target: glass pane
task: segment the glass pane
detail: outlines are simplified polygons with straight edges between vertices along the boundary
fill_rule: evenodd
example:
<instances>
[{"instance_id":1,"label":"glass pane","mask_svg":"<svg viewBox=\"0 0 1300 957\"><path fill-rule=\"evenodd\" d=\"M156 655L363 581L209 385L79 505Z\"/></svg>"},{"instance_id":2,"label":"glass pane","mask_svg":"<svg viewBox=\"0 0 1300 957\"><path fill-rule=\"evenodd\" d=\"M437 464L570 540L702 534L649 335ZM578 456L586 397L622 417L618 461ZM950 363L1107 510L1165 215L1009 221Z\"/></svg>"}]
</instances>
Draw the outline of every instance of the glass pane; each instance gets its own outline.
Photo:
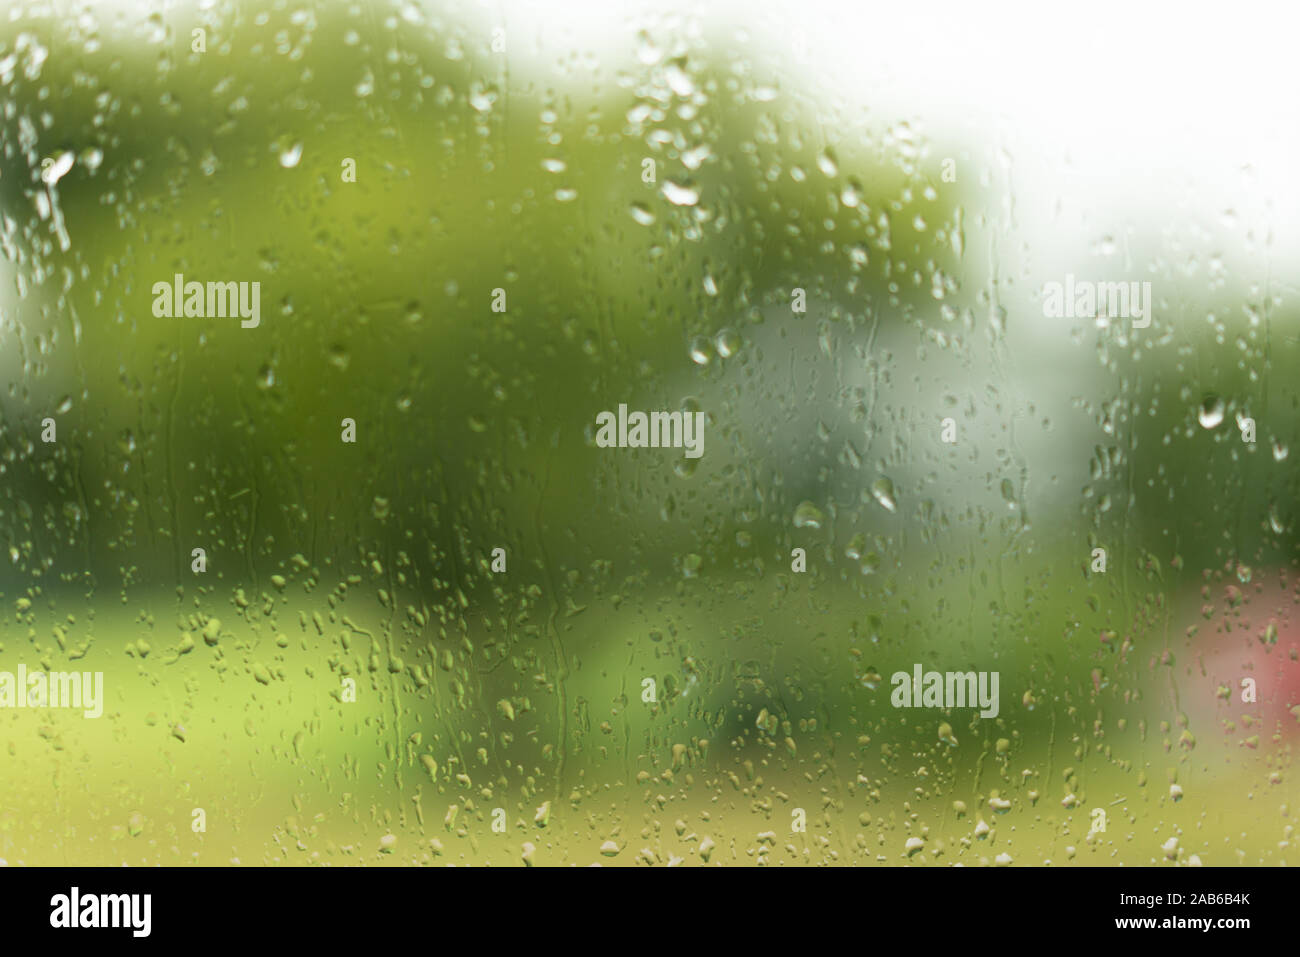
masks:
<instances>
[{"instance_id":1,"label":"glass pane","mask_svg":"<svg viewBox=\"0 0 1300 957\"><path fill-rule=\"evenodd\" d=\"M377 3L167 6L11 4L0 34L0 744L5 750L0 859L25 864L1257 865L1293 862L1291 759L1300 725L1296 486L1296 124L1266 91L1291 88L1290 25L1248 10L1177 25L1135 8L993 16L977 9L800 3L763 5Z\"/></svg>"}]
</instances>

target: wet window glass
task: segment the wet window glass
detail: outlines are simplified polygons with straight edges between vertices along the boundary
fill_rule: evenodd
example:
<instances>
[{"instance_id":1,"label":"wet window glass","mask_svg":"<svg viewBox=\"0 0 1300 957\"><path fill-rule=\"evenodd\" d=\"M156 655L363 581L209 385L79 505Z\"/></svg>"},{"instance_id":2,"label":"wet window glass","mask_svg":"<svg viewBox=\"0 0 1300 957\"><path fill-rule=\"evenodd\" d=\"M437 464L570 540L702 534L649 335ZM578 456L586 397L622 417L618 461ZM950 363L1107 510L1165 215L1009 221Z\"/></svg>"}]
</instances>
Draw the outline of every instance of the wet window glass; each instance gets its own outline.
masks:
<instances>
[{"instance_id":1,"label":"wet window glass","mask_svg":"<svg viewBox=\"0 0 1300 957\"><path fill-rule=\"evenodd\" d=\"M57 6L18 0L0 28L0 858L9 864L802 866L1278 865L1294 861L1295 749L1300 731L1297 515L1296 123L1268 92L1292 88L1290 28L1247 12L1175 24L1139 9L1090 17L838 5L388 2Z\"/></svg>"}]
</instances>

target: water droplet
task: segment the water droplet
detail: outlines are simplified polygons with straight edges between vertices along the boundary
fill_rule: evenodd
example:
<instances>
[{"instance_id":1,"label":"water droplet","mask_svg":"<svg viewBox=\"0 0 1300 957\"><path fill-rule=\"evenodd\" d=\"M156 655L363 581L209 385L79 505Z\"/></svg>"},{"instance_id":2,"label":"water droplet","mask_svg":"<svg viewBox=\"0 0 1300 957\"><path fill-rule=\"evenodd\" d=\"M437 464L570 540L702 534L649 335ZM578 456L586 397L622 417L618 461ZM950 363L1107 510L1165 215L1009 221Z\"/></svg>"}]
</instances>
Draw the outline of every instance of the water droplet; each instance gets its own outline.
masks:
<instances>
[{"instance_id":1,"label":"water droplet","mask_svg":"<svg viewBox=\"0 0 1300 957\"><path fill-rule=\"evenodd\" d=\"M276 381L274 368L268 364L262 366L259 372L257 384L259 388L266 390L272 388Z\"/></svg>"},{"instance_id":2,"label":"water droplet","mask_svg":"<svg viewBox=\"0 0 1300 957\"><path fill-rule=\"evenodd\" d=\"M698 170L702 165L704 161L713 154L710 147L706 142L683 152L680 157L682 163L687 169L694 170Z\"/></svg>"},{"instance_id":3,"label":"water droplet","mask_svg":"<svg viewBox=\"0 0 1300 957\"><path fill-rule=\"evenodd\" d=\"M1207 395L1198 411L1198 419L1201 426L1206 429L1212 429L1221 424L1224 418L1225 406L1221 398L1214 395Z\"/></svg>"},{"instance_id":4,"label":"water droplet","mask_svg":"<svg viewBox=\"0 0 1300 957\"><path fill-rule=\"evenodd\" d=\"M497 91L490 87L485 87L478 83L474 83L471 87L469 98L470 105L479 113L486 113L491 111L497 99Z\"/></svg>"},{"instance_id":5,"label":"water droplet","mask_svg":"<svg viewBox=\"0 0 1300 957\"><path fill-rule=\"evenodd\" d=\"M695 91L695 84L686 69L682 60L674 60L668 64L665 70L665 80L674 93L681 97L690 97Z\"/></svg>"},{"instance_id":6,"label":"water droplet","mask_svg":"<svg viewBox=\"0 0 1300 957\"><path fill-rule=\"evenodd\" d=\"M888 511L892 513L896 511L896 495L894 485L890 478L882 476L871 486L871 494L878 503Z\"/></svg>"},{"instance_id":7,"label":"water droplet","mask_svg":"<svg viewBox=\"0 0 1300 957\"><path fill-rule=\"evenodd\" d=\"M638 224L645 226L653 225L655 221L655 216L648 206L640 202L635 202L631 204L629 211L632 217Z\"/></svg>"},{"instance_id":8,"label":"water droplet","mask_svg":"<svg viewBox=\"0 0 1300 957\"><path fill-rule=\"evenodd\" d=\"M795 528L821 528L825 518L821 510L810 501L804 501L797 506L793 517L793 523Z\"/></svg>"},{"instance_id":9,"label":"water droplet","mask_svg":"<svg viewBox=\"0 0 1300 957\"><path fill-rule=\"evenodd\" d=\"M74 155L69 151L63 151L48 165L43 165L41 176L42 181L48 185L53 186L73 167Z\"/></svg>"},{"instance_id":10,"label":"water droplet","mask_svg":"<svg viewBox=\"0 0 1300 957\"><path fill-rule=\"evenodd\" d=\"M1000 488L1002 496L1011 508L1015 508L1017 503L1014 483L1008 478L1004 478L1001 482Z\"/></svg>"},{"instance_id":11,"label":"water droplet","mask_svg":"<svg viewBox=\"0 0 1300 957\"><path fill-rule=\"evenodd\" d=\"M838 173L838 165L834 151L829 146L817 158L817 166L826 177L835 177Z\"/></svg>"},{"instance_id":12,"label":"water droplet","mask_svg":"<svg viewBox=\"0 0 1300 957\"><path fill-rule=\"evenodd\" d=\"M712 356L711 347L707 339L702 336L698 336L693 338L690 344L689 351L690 358L698 365L704 366L710 363Z\"/></svg>"},{"instance_id":13,"label":"water droplet","mask_svg":"<svg viewBox=\"0 0 1300 957\"><path fill-rule=\"evenodd\" d=\"M282 167L287 168L293 168L297 166L301 158L303 147L302 142L295 142L289 147L281 151L279 155L279 162Z\"/></svg>"},{"instance_id":14,"label":"water droplet","mask_svg":"<svg viewBox=\"0 0 1300 957\"><path fill-rule=\"evenodd\" d=\"M857 532L845 548L845 556L854 561L861 559L865 549L866 542L863 534Z\"/></svg>"},{"instance_id":15,"label":"water droplet","mask_svg":"<svg viewBox=\"0 0 1300 957\"><path fill-rule=\"evenodd\" d=\"M663 51L656 46L647 32L643 30L637 33L637 59L644 65L652 65L658 62L663 56Z\"/></svg>"},{"instance_id":16,"label":"water droplet","mask_svg":"<svg viewBox=\"0 0 1300 957\"><path fill-rule=\"evenodd\" d=\"M662 192L666 199L675 206L693 206L698 203L700 196L698 187L688 181L684 183L677 183L669 180L664 183Z\"/></svg>"},{"instance_id":17,"label":"water droplet","mask_svg":"<svg viewBox=\"0 0 1300 957\"><path fill-rule=\"evenodd\" d=\"M736 354L741 346L741 338L736 332L730 329L723 329L716 335L714 343L719 357L728 358Z\"/></svg>"}]
</instances>

